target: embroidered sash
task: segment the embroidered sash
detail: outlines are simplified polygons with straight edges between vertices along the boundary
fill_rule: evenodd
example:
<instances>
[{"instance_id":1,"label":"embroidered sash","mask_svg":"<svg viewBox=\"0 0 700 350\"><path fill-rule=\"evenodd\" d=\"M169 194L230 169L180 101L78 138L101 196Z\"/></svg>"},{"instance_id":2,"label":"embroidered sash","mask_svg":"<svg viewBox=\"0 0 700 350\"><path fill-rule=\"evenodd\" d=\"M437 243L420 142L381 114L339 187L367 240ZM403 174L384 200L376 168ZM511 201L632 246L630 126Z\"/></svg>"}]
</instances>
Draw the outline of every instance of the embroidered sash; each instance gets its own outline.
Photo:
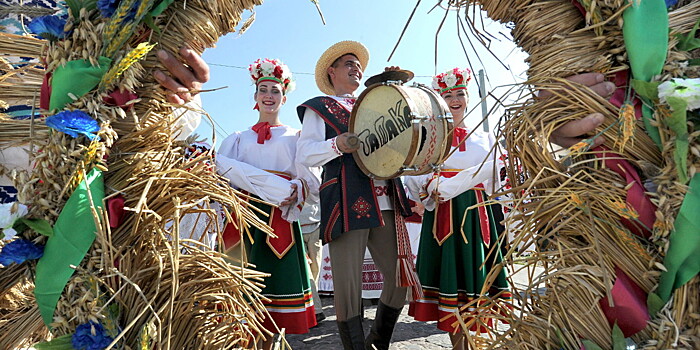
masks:
<instances>
[{"instance_id":1,"label":"embroidered sash","mask_svg":"<svg viewBox=\"0 0 700 350\"><path fill-rule=\"evenodd\" d=\"M453 206L452 200L436 203L435 214L435 218L433 224L433 236L440 246L454 233ZM490 224L487 209L484 205L477 206L482 240L485 246L489 247L491 242ZM483 184L479 184L472 188L475 192L476 200L477 204L483 204L485 200ZM451 169L439 172L440 176L447 178L451 178L458 174L460 170L456 169Z\"/></svg>"},{"instance_id":2,"label":"embroidered sash","mask_svg":"<svg viewBox=\"0 0 700 350\"><path fill-rule=\"evenodd\" d=\"M271 207L268 224L273 229L273 233L278 237L267 236L266 243L280 260L291 248L295 243L293 232L293 224L282 218L282 211L276 207ZM240 242L241 238L241 231L233 225L234 224L230 222L226 224L222 237L224 244L225 252L237 246ZM275 171L265 170L288 180L291 180L291 176L286 173ZM237 220L232 213L232 219Z\"/></svg>"}]
</instances>

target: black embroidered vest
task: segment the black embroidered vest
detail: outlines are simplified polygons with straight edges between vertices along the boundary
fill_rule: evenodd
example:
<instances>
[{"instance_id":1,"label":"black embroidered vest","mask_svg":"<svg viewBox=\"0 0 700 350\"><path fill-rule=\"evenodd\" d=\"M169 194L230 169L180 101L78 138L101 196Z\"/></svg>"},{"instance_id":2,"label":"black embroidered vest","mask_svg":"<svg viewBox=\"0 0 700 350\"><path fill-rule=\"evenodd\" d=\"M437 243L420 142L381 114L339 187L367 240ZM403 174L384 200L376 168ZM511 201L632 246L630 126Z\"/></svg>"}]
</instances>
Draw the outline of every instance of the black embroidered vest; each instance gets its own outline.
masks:
<instances>
[{"instance_id":1,"label":"black embroidered vest","mask_svg":"<svg viewBox=\"0 0 700 350\"><path fill-rule=\"evenodd\" d=\"M321 220L321 237L324 244L336 239L345 232L358 229L365 229L383 226L384 224L376 196L373 180L363 173L355 162L351 153L344 154L324 164L320 192ZM317 113L325 122L325 138L330 139L348 131L348 122L351 114L333 98L324 96L311 99L297 107L297 112L302 124L306 107ZM406 217L411 215L410 207L400 178L388 180L389 194L394 200L394 207L401 210L401 214ZM397 198L399 203L397 208Z\"/></svg>"}]
</instances>

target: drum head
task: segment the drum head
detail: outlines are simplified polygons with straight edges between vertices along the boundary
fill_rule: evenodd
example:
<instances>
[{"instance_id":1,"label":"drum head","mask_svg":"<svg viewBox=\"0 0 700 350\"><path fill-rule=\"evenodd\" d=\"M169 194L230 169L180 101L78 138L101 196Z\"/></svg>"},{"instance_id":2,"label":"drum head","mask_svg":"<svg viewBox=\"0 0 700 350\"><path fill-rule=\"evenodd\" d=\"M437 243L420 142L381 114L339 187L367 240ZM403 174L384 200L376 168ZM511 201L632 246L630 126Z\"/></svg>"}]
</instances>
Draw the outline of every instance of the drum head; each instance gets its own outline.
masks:
<instances>
[{"instance_id":1,"label":"drum head","mask_svg":"<svg viewBox=\"0 0 700 350\"><path fill-rule=\"evenodd\" d=\"M405 164L415 156L416 146L413 141L415 130L412 122L413 118L407 97L402 91L400 86L390 85L373 85L362 93L358 99L353 110L349 124L349 131L358 135L360 142L360 149L353 154L358 165L366 174L377 179L387 179L394 178L400 175Z\"/></svg>"}]
</instances>

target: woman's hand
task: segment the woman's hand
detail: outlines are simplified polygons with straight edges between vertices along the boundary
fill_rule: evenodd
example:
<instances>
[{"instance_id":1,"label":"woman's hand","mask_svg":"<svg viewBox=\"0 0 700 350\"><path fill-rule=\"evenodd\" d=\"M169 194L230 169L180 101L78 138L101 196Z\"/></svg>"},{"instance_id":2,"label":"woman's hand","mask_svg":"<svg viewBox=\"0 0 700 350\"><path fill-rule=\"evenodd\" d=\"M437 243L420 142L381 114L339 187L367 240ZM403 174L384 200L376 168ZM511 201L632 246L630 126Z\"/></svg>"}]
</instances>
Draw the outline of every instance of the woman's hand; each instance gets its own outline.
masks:
<instances>
[{"instance_id":1,"label":"woman's hand","mask_svg":"<svg viewBox=\"0 0 700 350\"><path fill-rule=\"evenodd\" d=\"M193 50L187 47L182 47L179 52L180 56L185 60L186 65L182 63L172 54L164 50L158 50L157 55L158 59L165 67L169 75L159 70L153 71L153 76L169 93L167 97L169 102L177 104L184 104L190 101L202 88L203 84L209 80L209 68L205 61Z\"/></svg>"},{"instance_id":2,"label":"woman's hand","mask_svg":"<svg viewBox=\"0 0 700 350\"><path fill-rule=\"evenodd\" d=\"M291 184L292 192L289 197L285 198L280 204L280 206L289 206L294 205L297 201L297 184Z\"/></svg>"}]
</instances>

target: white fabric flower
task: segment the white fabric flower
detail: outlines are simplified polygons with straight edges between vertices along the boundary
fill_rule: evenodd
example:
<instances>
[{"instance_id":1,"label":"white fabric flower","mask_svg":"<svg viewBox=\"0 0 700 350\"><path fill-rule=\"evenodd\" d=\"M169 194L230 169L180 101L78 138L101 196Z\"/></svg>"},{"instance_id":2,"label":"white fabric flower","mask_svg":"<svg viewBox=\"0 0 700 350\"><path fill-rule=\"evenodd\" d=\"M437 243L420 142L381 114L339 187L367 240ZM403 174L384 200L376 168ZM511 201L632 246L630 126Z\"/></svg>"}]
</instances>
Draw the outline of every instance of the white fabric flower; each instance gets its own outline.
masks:
<instances>
[{"instance_id":1,"label":"white fabric flower","mask_svg":"<svg viewBox=\"0 0 700 350\"><path fill-rule=\"evenodd\" d=\"M448 74L444 79L444 81L448 88L450 88L456 85L458 80L456 76L452 74Z\"/></svg>"},{"instance_id":2,"label":"white fabric flower","mask_svg":"<svg viewBox=\"0 0 700 350\"><path fill-rule=\"evenodd\" d=\"M5 235L4 240L12 239L16 233L12 227L17 219L26 215L28 211L27 206L16 202L12 203L8 203L0 204L0 229L3 229Z\"/></svg>"},{"instance_id":3,"label":"white fabric flower","mask_svg":"<svg viewBox=\"0 0 700 350\"><path fill-rule=\"evenodd\" d=\"M433 76L432 86L434 90L440 90L441 88L439 84L439 76L435 76L434 78Z\"/></svg>"},{"instance_id":4,"label":"white fabric flower","mask_svg":"<svg viewBox=\"0 0 700 350\"><path fill-rule=\"evenodd\" d=\"M261 66L262 76L272 76L275 68L275 65L271 62L267 61L263 61L260 66Z\"/></svg>"},{"instance_id":5,"label":"white fabric flower","mask_svg":"<svg viewBox=\"0 0 700 350\"><path fill-rule=\"evenodd\" d=\"M676 78L665 82L659 85L658 90L659 97L661 102L666 102L667 97L674 97L682 99L687 103L687 110L694 110L700 108L700 78L692 79L680 79Z\"/></svg>"}]
</instances>

